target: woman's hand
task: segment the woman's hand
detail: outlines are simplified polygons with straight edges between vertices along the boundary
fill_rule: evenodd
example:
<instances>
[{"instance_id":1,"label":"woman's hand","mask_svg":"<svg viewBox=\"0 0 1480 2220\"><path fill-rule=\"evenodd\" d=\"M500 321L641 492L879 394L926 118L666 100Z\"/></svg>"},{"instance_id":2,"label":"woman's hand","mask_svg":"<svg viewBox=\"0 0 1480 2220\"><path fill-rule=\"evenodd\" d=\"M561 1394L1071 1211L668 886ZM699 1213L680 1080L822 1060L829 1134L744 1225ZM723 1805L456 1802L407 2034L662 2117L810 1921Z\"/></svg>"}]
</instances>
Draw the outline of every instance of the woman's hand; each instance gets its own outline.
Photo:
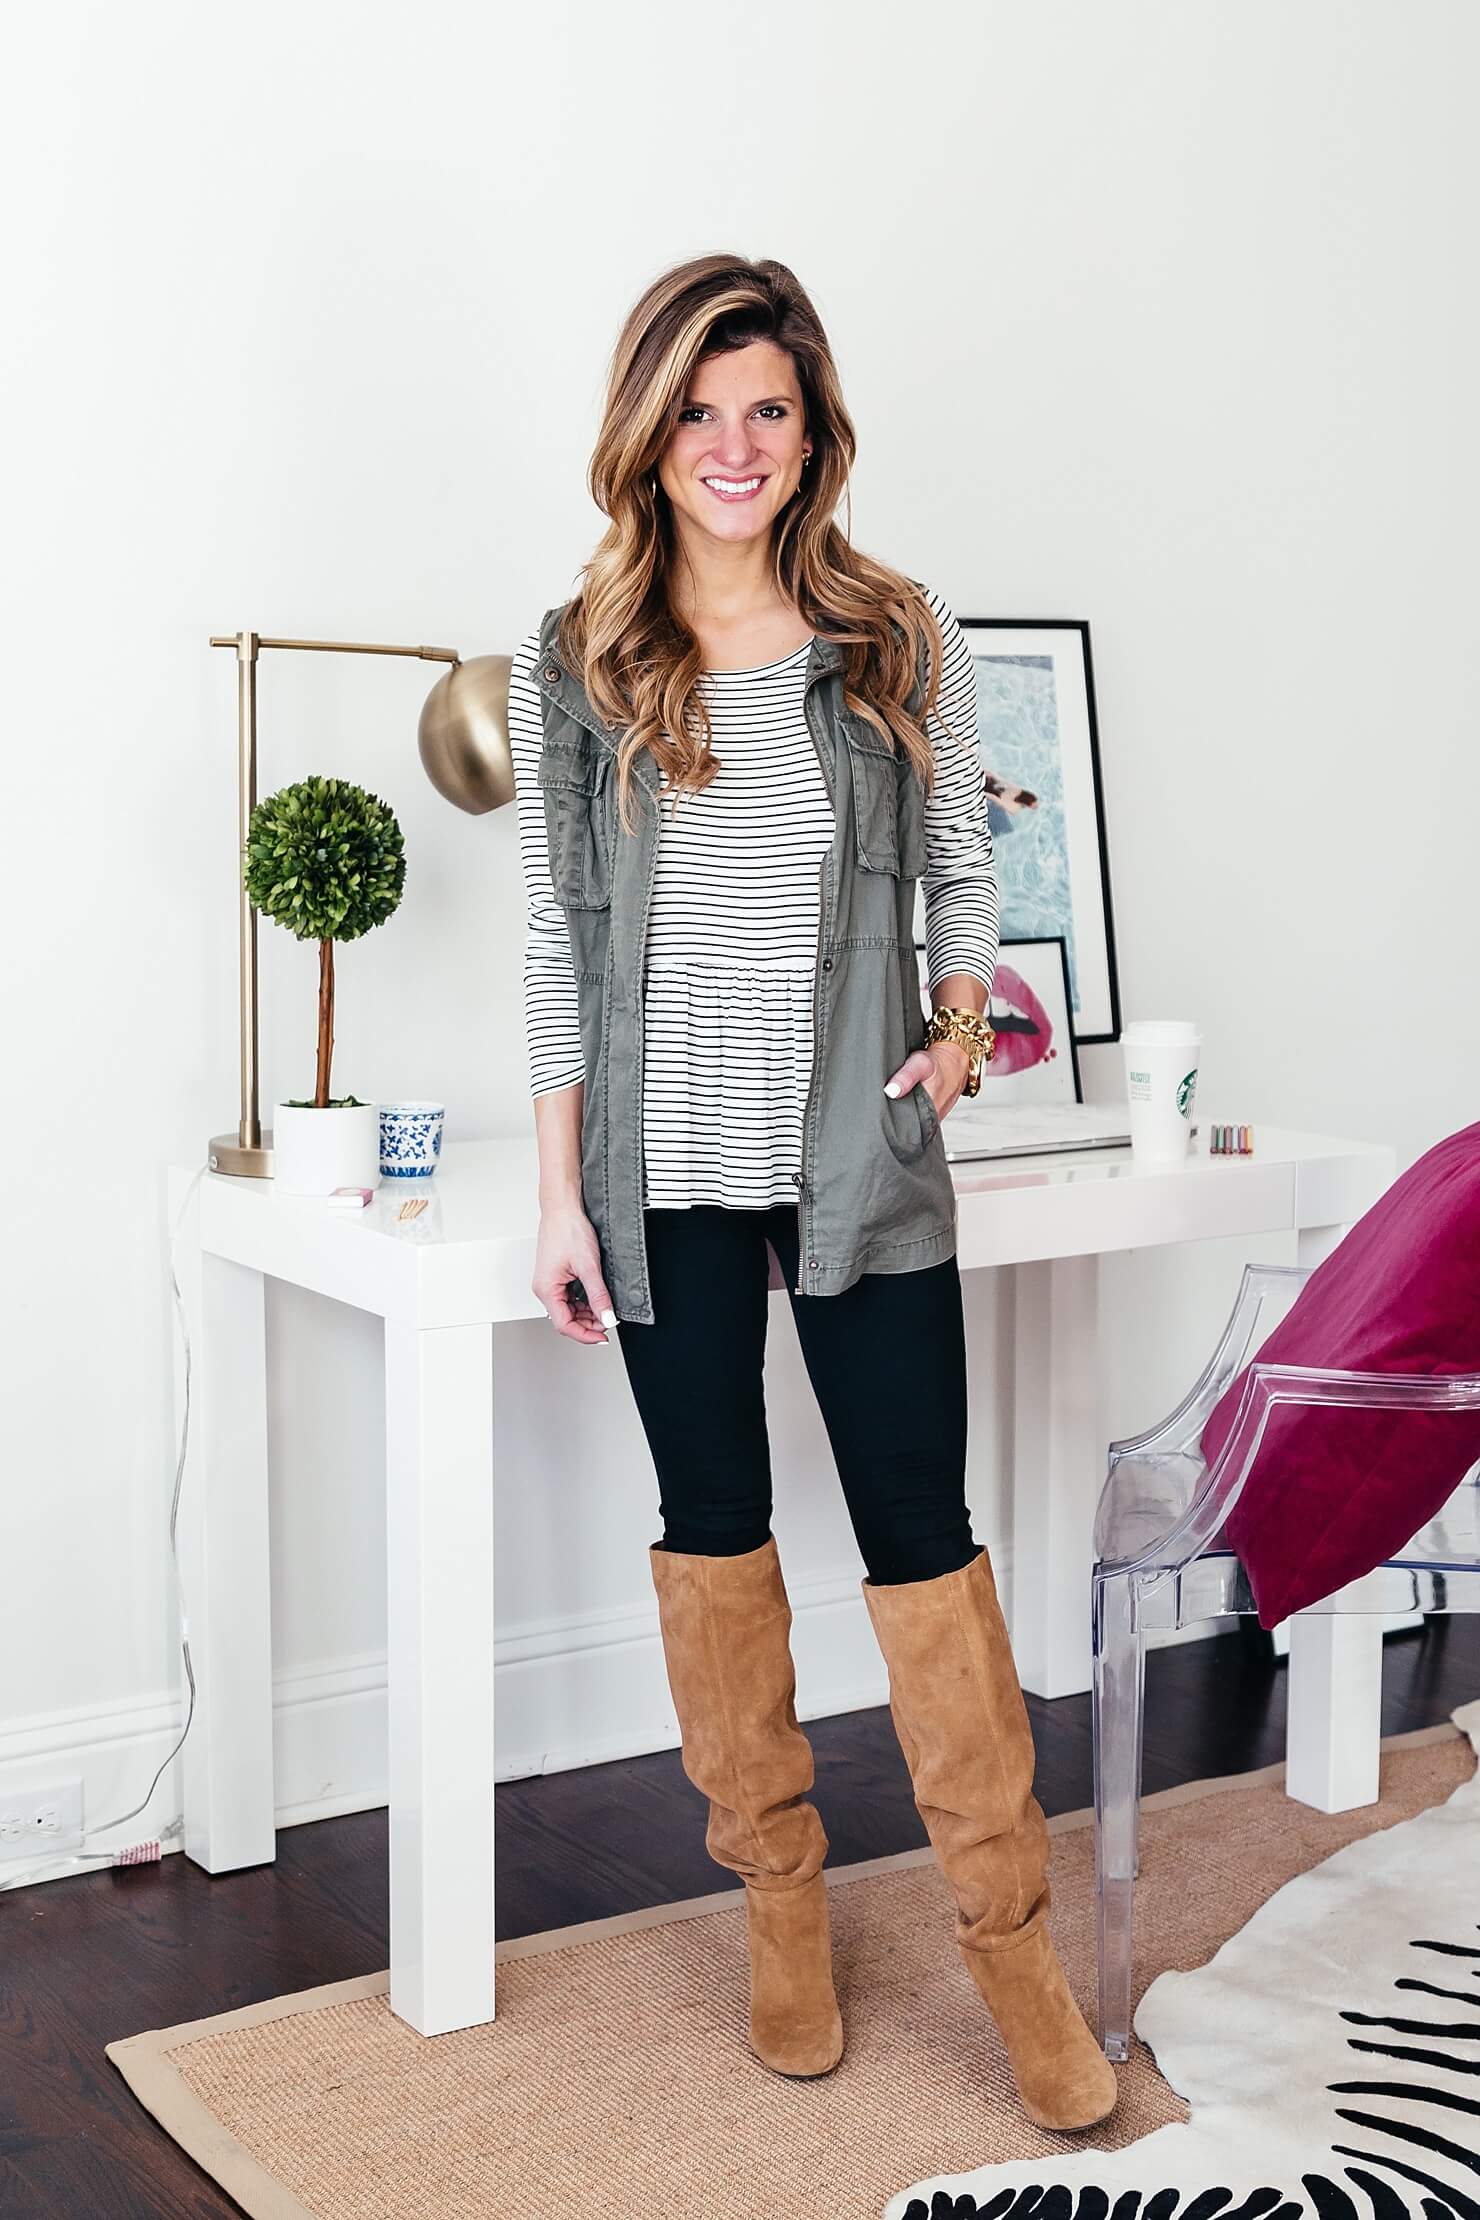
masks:
<instances>
[{"instance_id":1,"label":"woman's hand","mask_svg":"<svg viewBox=\"0 0 1480 2220\"><path fill-rule=\"evenodd\" d=\"M897 1096L907 1093L916 1084L923 1085L942 1121L959 1097L969 1071L969 1058L965 1049L955 1041L941 1041L911 1053L885 1085L885 1092Z\"/></svg>"},{"instance_id":2,"label":"woman's hand","mask_svg":"<svg viewBox=\"0 0 1480 2220\"><path fill-rule=\"evenodd\" d=\"M578 1201L542 1206L537 1238L536 1265L530 1286L559 1332L577 1341L606 1344L611 1336L602 1326L615 1329L618 1323L602 1273L599 1247L593 1226ZM574 1292L568 1283L578 1281L584 1294Z\"/></svg>"}]
</instances>

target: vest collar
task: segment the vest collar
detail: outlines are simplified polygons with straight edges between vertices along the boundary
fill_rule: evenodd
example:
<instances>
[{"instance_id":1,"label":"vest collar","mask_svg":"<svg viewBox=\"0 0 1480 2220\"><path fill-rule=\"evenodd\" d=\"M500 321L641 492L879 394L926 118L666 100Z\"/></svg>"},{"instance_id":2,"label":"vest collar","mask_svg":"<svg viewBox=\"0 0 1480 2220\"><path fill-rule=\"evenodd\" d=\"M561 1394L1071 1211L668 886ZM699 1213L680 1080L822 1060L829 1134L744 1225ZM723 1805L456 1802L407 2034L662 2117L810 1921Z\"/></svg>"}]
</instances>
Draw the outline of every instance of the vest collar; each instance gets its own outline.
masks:
<instances>
[{"instance_id":1,"label":"vest collar","mask_svg":"<svg viewBox=\"0 0 1480 2220\"><path fill-rule=\"evenodd\" d=\"M608 752L615 755L623 735L604 723L591 705L582 683L568 668L555 643L560 608L548 612L541 626L541 644L532 675L539 691L587 729ZM840 668L845 654L841 643L814 636L807 662L804 692L816 678ZM648 787L657 787L658 766L649 749L642 749L632 768Z\"/></svg>"}]
</instances>

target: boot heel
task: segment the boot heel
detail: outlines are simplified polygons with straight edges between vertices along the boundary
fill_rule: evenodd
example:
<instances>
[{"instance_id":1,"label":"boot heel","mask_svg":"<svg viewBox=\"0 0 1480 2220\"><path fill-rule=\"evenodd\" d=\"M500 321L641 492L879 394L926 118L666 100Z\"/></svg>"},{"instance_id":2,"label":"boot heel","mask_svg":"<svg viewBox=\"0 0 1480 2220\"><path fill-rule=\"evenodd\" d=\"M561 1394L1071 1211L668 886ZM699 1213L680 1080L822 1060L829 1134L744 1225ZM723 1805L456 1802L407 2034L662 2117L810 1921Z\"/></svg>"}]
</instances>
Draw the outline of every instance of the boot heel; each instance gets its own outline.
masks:
<instances>
[{"instance_id":1,"label":"boot heel","mask_svg":"<svg viewBox=\"0 0 1480 2220\"><path fill-rule=\"evenodd\" d=\"M1073 2132L1094 2126L1108 2116L1118 2099L1118 2083L1114 2069L1082 2017L1046 1930L1039 1928L1025 1942L997 1952L962 1948L963 1959L1002 2036L1024 2113L1038 2126L1056 2132Z\"/></svg>"},{"instance_id":2,"label":"boot heel","mask_svg":"<svg viewBox=\"0 0 1480 2220\"><path fill-rule=\"evenodd\" d=\"M747 1922L751 1977L750 2043L753 2051L770 2069L791 2077L816 2077L832 2071L843 2056L844 2030L832 1983L828 1891L820 1872L800 1887L764 1890L751 1884L746 1886Z\"/></svg>"}]
</instances>

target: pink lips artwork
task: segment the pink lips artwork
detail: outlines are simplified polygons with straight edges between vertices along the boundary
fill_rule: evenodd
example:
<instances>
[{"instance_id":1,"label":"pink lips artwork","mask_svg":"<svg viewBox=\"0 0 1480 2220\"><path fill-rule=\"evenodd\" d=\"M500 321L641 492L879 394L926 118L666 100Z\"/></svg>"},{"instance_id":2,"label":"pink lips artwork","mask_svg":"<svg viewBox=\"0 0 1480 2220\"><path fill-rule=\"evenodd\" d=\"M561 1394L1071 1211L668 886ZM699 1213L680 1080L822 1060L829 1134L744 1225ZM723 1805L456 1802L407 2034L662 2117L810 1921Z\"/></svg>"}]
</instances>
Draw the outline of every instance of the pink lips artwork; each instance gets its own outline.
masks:
<instances>
[{"instance_id":1,"label":"pink lips artwork","mask_svg":"<svg viewBox=\"0 0 1480 2220\"><path fill-rule=\"evenodd\" d=\"M1006 963L998 961L986 1018L996 1034L995 1053L984 1071L984 1086L995 1073L998 1077L1030 1069L1057 1056L1052 1021L1027 982Z\"/></svg>"}]
</instances>

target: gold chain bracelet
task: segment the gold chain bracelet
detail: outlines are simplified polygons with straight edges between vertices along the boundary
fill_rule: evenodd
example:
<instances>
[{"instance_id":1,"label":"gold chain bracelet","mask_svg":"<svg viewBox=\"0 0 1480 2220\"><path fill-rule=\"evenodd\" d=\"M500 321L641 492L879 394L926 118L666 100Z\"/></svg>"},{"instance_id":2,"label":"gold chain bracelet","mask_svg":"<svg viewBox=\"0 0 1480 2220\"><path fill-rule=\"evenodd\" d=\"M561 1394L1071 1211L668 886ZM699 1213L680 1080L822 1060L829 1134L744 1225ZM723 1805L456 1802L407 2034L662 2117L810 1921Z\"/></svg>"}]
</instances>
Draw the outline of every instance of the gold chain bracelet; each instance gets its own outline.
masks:
<instances>
[{"instance_id":1,"label":"gold chain bracelet","mask_svg":"<svg viewBox=\"0 0 1480 2220\"><path fill-rule=\"evenodd\" d=\"M952 1041L964 1049L968 1057L968 1072L961 1091L964 1097L976 1096L979 1088L982 1067L995 1053L995 1032L983 1014L972 1009L945 1006L934 1010L927 1026L925 1046L944 1040Z\"/></svg>"}]
</instances>

